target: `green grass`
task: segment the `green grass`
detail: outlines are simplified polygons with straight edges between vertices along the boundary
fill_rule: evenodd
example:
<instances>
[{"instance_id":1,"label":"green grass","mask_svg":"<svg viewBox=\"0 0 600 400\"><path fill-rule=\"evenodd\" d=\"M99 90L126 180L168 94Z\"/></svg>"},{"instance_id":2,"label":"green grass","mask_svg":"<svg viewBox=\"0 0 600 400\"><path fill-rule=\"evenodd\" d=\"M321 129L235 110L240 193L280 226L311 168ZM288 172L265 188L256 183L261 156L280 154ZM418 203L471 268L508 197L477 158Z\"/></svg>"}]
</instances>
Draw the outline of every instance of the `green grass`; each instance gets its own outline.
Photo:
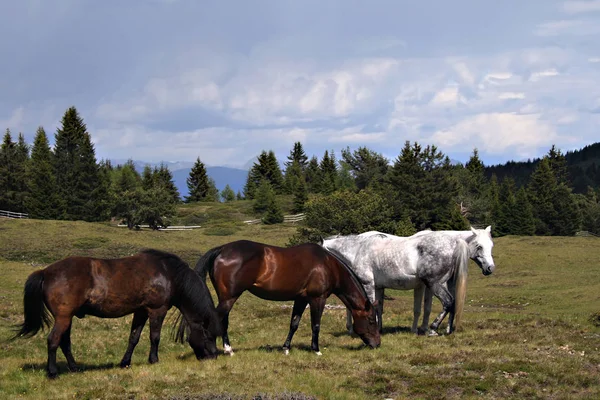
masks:
<instances>
[{"instance_id":1,"label":"green grass","mask_svg":"<svg viewBox=\"0 0 600 400\"><path fill-rule=\"evenodd\" d=\"M485 278L472 262L462 330L450 336L418 337L408 333L412 318L412 292L387 291L394 299L385 302L384 331L381 348L374 350L363 349L359 340L345 334L345 310L327 308L323 318L320 340L322 357L310 353L310 315L307 309L287 357L279 350L288 331L291 302L268 302L245 293L232 310L230 321L230 338L236 354L232 357L221 356L215 361L198 362L189 347L169 340L169 320L165 325L159 350L160 363L151 366L147 362L149 347L147 326L134 354L131 369L121 370L117 365L126 347L131 316L114 320L93 318L74 319L72 333L73 353L85 372L68 374L62 353L58 355L60 374L56 382L45 379L46 339L42 333L30 339L7 341L13 325L22 322L22 291L27 275L43 265L71 255L121 257L150 246L174 252L192 264L207 249L242 237L283 246L295 229L292 225L269 226L236 224L223 213L213 212L200 230L171 232L131 231L106 224L24 220L0 220L0 398L79 398L194 399L250 397L257 394L272 398L301 398L300 394L326 399L445 398L600 398L600 328L598 324L600 308L600 240L593 238L507 237L496 239L494 251L497 268L494 274ZM223 237L213 233L229 226L233 232ZM434 314L440 311L439 301L434 300ZM333 295L327 304L341 304Z\"/></svg>"}]
</instances>

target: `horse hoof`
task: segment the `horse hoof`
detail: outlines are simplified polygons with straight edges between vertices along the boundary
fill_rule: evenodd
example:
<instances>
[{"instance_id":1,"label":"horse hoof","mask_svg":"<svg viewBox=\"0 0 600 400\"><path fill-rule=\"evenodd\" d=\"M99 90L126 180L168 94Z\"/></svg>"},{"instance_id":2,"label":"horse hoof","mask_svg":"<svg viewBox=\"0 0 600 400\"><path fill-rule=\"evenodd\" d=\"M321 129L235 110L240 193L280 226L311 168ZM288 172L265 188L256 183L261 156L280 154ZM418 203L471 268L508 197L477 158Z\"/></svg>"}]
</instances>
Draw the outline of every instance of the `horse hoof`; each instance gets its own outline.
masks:
<instances>
[{"instance_id":1,"label":"horse hoof","mask_svg":"<svg viewBox=\"0 0 600 400\"><path fill-rule=\"evenodd\" d=\"M47 378L52 380L57 378L58 377L58 373L56 372L48 372L47 374Z\"/></svg>"},{"instance_id":2,"label":"horse hoof","mask_svg":"<svg viewBox=\"0 0 600 400\"><path fill-rule=\"evenodd\" d=\"M289 349L284 349L284 353L285 355L289 355Z\"/></svg>"},{"instance_id":3,"label":"horse hoof","mask_svg":"<svg viewBox=\"0 0 600 400\"><path fill-rule=\"evenodd\" d=\"M439 336L438 333L433 330L430 330L428 334L428 336Z\"/></svg>"},{"instance_id":4,"label":"horse hoof","mask_svg":"<svg viewBox=\"0 0 600 400\"><path fill-rule=\"evenodd\" d=\"M322 353L319 351L315 353L317 356L322 356Z\"/></svg>"},{"instance_id":5,"label":"horse hoof","mask_svg":"<svg viewBox=\"0 0 600 400\"><path fill-rule=\"evenodd\" d=\"M232 347L229 345L225 345L224 348L224 354L229 354L231 356L235 355L234 354Z\"/></svg>"}]
</instances>

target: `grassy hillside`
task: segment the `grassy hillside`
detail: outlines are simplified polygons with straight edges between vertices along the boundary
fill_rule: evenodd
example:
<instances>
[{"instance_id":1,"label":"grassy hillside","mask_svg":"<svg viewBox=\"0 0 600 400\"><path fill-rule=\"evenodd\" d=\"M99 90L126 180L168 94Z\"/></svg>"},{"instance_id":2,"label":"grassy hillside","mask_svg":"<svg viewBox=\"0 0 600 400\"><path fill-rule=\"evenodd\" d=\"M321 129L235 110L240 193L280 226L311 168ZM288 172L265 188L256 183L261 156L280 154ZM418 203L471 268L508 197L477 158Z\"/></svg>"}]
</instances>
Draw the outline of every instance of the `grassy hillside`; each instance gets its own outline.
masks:
<instances>
[{"instance_id":1,"label":"grassy hillside","mask_svg":"<svg viewBox=\"0 0 600 400\"><path fill-rule=\"evenodd\" d=\"M132 316L113 320L93 318L74 319L72 337L74 356L85 372L67 373L63 355L58 353L60 376L55 382L45 379L46 339L42 333L28 340L6 341L13 325L22 322L22 289L27 276L42 265L74 254L121 258L142 248L153 247L174 252L193 264L202 253L211 247L244 237L283 246L295 230L294 226L248 226L236 221L249 216L239 202L235 210L221 211L214 205L183 207L182 218L204 218L201 229L181 232L131 231L106 224L24 220L0 220L0 398L62 399L71 398L199 399L225 393L246 397L258 394L296 393L331 399L438 398L598 398L600 394L600 272L600 240L596 238L508 237L496 239L494 251L497 268L494 274L485 278L473 262L470 266L469 286L462 330L451 336L417 337L408 332L412 319L412 292L387 291L395 299L385 302L383 346L375 351L362 348L360 340L345 334L345 310L334 308L324 311L321 332L321 358L310 352L310 314L306 311L288 357L280 351L289 326L290 302L267 302L245 293L234 307L230 319L230 338L236 354L232 357L221 356L216 361L198 362L189 347L175 343L168 338L170 321L166 321L159 350L160 363L147 365L149 347L147 326L135 351L131 369L122 370L117 366L126 347ZM236 232L218 237L211 229L227 225ZM439 301L434 300L434 314L440 311ZM341 304L332 296L327 304Z\"/></svg>"}]
</instances>

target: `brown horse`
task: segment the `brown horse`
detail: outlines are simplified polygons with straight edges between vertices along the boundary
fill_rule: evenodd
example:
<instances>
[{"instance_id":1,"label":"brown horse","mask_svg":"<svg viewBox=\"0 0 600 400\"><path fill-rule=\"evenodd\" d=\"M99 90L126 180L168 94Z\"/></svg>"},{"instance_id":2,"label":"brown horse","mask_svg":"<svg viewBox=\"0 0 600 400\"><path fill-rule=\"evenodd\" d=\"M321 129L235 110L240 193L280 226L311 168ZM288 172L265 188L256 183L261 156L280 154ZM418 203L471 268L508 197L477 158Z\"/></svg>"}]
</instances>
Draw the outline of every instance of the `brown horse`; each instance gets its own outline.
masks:
<instances>
[{"instance_id":1,"label":"brown horse","mask_svg":"<svg viewBox=\"0 0 600 400\"><path fill-rule=\"evenodd\" d=\"M326 301L331 294L335 294L352 312L354 319L354 330L366 344L373 348L380 346L380 337L375 316L375 309L368 299L363 287L348 267L342 256L333 253L316 244L309 243L286 248L277 247L246 240L239 240L210 250L200 258L194 269L205 279L208 272L217 293L219 302L217 310L222 319L224 353L233 354L227 333L229 313L235 302L246 290L263 299L277 301L294 300L289 333L283 347L284 351L288 355L292 338L298 327L302 315L308 303L311 311L312 341L311 348L320 356L318 341L321 318Z\"/></svg>"},{"instance_id":2,"label":"brown horse","mask_svg":"<svg viewBox=\"0 0 600 400\"><path fill-rule=\"evenodd\" d=\"M101 259L85 257L70 257L52 264L44 269L32 273L27 279L24 290L24 321L15 337L31 337L51 323L49 312L54 318L54 325L48 337L48 354L47 373L50 378L57 377L56 352L59 345L65 355L69 370L76 371L77 367L71 351L70 331L73 316L80 318L89 315L105 318L117 318L133 313L133 321L127 349L120 363L121 367L128 367L131 362L131 357L146 321L150 320L150 347L149 363L158 362L158 348L162 324L168 310L173 306L179 309L190 328L189 343L198 359L217 357L216 339L220 334L220 323L211 297L205 282L184 262L173 254L151 249L132 256L118 259Z\"/></svg>"}]
</instances>

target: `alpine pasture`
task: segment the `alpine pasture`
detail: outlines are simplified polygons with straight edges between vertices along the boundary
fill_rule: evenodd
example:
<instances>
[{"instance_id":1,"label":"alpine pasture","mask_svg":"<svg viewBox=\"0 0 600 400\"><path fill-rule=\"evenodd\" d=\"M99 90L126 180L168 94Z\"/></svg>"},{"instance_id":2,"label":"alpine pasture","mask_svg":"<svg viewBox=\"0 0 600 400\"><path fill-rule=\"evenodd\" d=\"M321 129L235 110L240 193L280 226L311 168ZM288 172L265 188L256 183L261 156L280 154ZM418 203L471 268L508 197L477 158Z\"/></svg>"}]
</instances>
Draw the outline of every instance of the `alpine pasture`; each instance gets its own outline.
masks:
<instances>
[{"instance_id":1,"label":"alpine pasture","mask_svg":"<svg viewBox=\"0 0 600 400\"><path fill-rule=\"evenodd\" d=\"M175 312L171 311L165 321L159 349L160 363L148 365L149 342L147 325L133 355L131 368L121 369L118 364L127 346L132 316L116 319L74 318L71 337L74 355L83 372L69 373L62 352L58 353L59 378L50 382L46 377L46 331L28 339L8 340L23 317L23 284L32 271L69 256L122 257L150 247L176 253L193 267L200 256L210 248L239 239L249 239L284 247L296 229L295 224L245 225L244 200L236 204L204 204L202 210L183 206L179 215L199 214L212 216L198 229L187 231L133 231L105 223L0 219L0 398L63 399L129 398L150 399L261 398L375 399L434 398L600 398L600 239L593 237L503 237L494 239L495 273L484 277L470 261L466 304L460 331L444 336L445 320L436 338L411 334L413 292L387 290L380 349L366 349L359 338L350 337L346 330L346 311L337 298L330 296L321 324L320 344L322 357L311 352L310 314L305 312L287 357L281 349L289 328L292 302L264 301L245 292L230 314L229 334L236 355L198 362L189 346L175 343L170 337ZM434 298L433 316L441 310L440 301Z\"/></svg>"}]
</instances>

